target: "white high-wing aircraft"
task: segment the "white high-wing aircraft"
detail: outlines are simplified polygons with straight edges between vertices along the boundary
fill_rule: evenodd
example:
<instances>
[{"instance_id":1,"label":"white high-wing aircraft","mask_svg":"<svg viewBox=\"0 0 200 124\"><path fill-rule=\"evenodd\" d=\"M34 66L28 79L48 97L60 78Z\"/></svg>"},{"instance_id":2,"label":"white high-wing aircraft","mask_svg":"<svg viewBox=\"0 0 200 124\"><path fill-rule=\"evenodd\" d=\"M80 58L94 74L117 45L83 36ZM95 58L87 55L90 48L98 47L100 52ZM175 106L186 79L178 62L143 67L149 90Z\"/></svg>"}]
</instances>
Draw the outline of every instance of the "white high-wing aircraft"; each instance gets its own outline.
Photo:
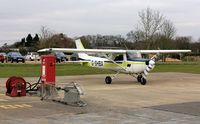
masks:
<instances>
[{"instance_id":1,"label":"white high-wing aircraft","mask_svg":"<svg viewBox=\"0 0 200 124\"><path fill-rule=\"evenodd\" d=\"M111 76L107 76L105 79L106 84L111 84L112 80L120 73L123 73L128 74L136 78L137 78L138 83L139 82L143 85L145 85L147 81L147 76L150 71L155 67L155 63L157 58L157 55L161 53L182 53L191 52L191 50L121 50L101 49L85 49L83 45L82 44L80 39L76 40L75 41L77 49L67 48L47 48L39 50L38 52L58 52L73 53L77 53L80 61L83 62L83 65L105 69L111 70L117 72L115 75ZM142 58L141 54L156 54L150 59L146 59ZM96 54L100 55L102 57L97 57L89 55L88 56L89 53Z\"/></svg>"}]
</instances>

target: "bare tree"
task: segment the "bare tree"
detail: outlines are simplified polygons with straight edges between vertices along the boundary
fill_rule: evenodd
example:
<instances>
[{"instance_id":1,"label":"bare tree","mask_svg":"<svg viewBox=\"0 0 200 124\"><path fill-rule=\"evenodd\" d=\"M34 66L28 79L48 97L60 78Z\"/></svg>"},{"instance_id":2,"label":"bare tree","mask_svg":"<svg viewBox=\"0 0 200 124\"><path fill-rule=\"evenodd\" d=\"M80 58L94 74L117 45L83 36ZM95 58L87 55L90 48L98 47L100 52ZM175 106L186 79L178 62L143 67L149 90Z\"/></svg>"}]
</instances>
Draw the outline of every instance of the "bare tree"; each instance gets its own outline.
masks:
<instances>
[{"instance_id":1,"label":"bare tree","mask_svg":"<svg viewBox=\"0 0 200 124\"><path fill-rule=\"evenodd\" d=\"M127 40L130 42L134 42L136 46L137 45L142 45L147 46L142 48L149 49L155 49L159 48L159 45L163 44L165 41L165 43L169 42L168 44L171 44L172 39L174 36L176 32L176 30L173 24L170 20L168 20L158 11L148 8L144 10L143 10L138 13L139 17L139 23L135 30L131 31L127 34ZM170 45L168 45L169 48ZM134 47L137 48L137 47L138 46ZM139 48L141 48L140 46ZM140 43L141 42L143 43Z\"/></svg>"},{"instance_id":2,"label":"bare tree","mask_svg":"<svg viewBox=\"0 0 200 124\"><path fill-rule=\"evenodd\" d=\"M175 36L176 30L173 24L170 20L167 20L165 19L159 32L155 34L157 35L153 36L155 37L154 39L154 43L152 47L150 48L158 49L156 48L167 49L175 48L175 44L173 42L173 37Z\"/></svg>"},{"instance_id":3,"label":"bare tree","mask_svg":"<svg viewBox=\"0 0 200 124\"><path fill-rule=\"evenodd\" d=\"M185 36L181 37L176 37L175 42L176 48L179 49L190 49L190 44L192 41L192 37L190 36L187 37Z\"/></svg>"},{"instance_id":4,"label":"bare tree","mask_svg":"<svg viewBox=\"0 0 200 124\"><path fill-rule=\"evenodd\" d=\"M164 20L161 30L161 34L166 37L166 38L171 39L175 36L176 30L174 24L169 20Z\"/></svg>"},{"instance_id":5,"label":"bare tree","mask_svg":"<svg viewBox=\"0 0 200 124\"><path fill-rule=\"evenodd\" d=\"M41 26L40 33L40 38L43 39L47 39L53 36L54 32L53 34L53 31L52 31L48 28L45 26Z\"/></svg>"},{"instance_id":6,"label":"bare tree","mask_svg":"<svg viewBox=\"0 0 200 124\"><path fill-rule=\"evenodd\" d=\"M140 12L139 13L140 20L139 24L140 24L137 29L138 30L139 30L143 33L144 39L144 40L149 43L148 44L147 49L150 49L151 45L154 41L153 40L153 36L154 38L155 34L159 32L162 26L165 19L162 14L158 11L153 10L149 8L148 8L144 10L143 10Z\"/></svg>"},{"instance_id":7,"label":"bare tree","mask_svg":"<svg viewBox=\"0 0 200 124\"><path fill-rule=\"evenodd\" d=\"M144 41L144 33L142 31L138 30L134 31L132 31L128 32L126 36L127 36L126 40L130 42L137 42Z\"/></svg>"},{"instance_id":8,"label":"bare tree","mask_svg":"<svg viewBox=\"0 0 200 124\"><path fill-rule=\"evenodd\" d=\"M42 26L40 30L40 35L39 33L40 39L39 48L51 47L52 41L51 42L51 38L54 34L53 31L52 31L48 28L46 26Z\"/></svg>"},{"instance_id":9,"label":"bare tree","mask_svg":"<svg viewBox=\"0 0 200 124\"><path fill-rule=\"evenodd\" d=\"M51 47L59 47L70 48L74 47L74 43L72 38L66 37L68 36L62 33L58 33L60 34L55 34L48 40L51 41Z\"/></svg>"}]
</instances>

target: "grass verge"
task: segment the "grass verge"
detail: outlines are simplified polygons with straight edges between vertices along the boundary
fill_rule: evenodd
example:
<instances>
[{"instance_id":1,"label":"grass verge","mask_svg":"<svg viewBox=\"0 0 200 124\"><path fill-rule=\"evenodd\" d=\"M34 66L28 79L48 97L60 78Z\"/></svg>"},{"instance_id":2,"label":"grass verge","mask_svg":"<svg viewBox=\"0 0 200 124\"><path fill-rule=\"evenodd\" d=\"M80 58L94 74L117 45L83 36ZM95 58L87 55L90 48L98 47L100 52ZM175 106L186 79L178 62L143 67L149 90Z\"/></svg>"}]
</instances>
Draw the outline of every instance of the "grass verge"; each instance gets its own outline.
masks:
<instances>
[{"instance_id":1,"label":"grass verge","mask_svg":"<svg viewBox=\"0 0 200 124\"><path fill-rule=\"evenodd\" d=\"M40 75L40 64L0 64L0 77L20 76L25 77L39 77ZM56 67L56 75L59 76L75 75L79 75L96 74L105 74L114 73L108 70L104 70L96 68L94 68L83 66L76 64L57 64Z\"/></svg>"},{"instance_id":2,"label":"grass verge","mask_svg":"<svg viewBox=\"0 0 200 124\"><path fill-rule=\"evenodd\" d=\"M40 64L0 64L0 77L7 77L5 78L12 76L32 77L39 77L40 73ZM76 64L57 64L56 67L56 75L59 76L76 75L103 74L110 74L114 72L112 72L107 70L97 69L99 68L94 68L83 66ZM200 63L188 62L181 62L176 63L157 63L156 67L154 68L153 72L176 72L191 73L200 74Z\"/></svg>"},{"instance_id":3,"label":"grass verge","mask_svg":"<svg viewBox=\"0 0 200 124\"><path fill-rule=\"evenodd\" d=\"M157 63L155 68L154 68L153 72L176 72L189 73L200 74L200 63L198 62L170 62L166 63Z\"/></svg>"}]
</instances>

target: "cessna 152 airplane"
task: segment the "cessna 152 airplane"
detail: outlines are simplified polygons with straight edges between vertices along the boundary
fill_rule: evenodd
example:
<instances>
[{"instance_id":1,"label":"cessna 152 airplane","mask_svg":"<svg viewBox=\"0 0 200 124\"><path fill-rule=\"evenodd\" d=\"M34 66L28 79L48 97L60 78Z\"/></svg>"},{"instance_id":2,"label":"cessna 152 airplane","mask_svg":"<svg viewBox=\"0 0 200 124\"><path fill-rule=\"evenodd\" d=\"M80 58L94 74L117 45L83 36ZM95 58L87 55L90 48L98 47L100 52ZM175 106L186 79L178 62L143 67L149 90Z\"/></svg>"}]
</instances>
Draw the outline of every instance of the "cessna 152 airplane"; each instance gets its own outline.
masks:
<instances>
[{"instance_id":1,"label":"cessna 152 airplane","mask_svg":"<svg viewBox=\"0 0 200 124\"><path fill-rule=\"evenodd\" d=\"M47 48L39 50L38 52L58 52L73 53L77 53L80 61L85 65L92 67L96 67L98 68L111 70L117 72L115 75L111 76L107 76L105 79L106 84L111 84L112 80L120 73L123 73L128 74L136 78L137 78L138 83L139 82L143 85L145 85L147 81L147 76L150 71L155 67L155 63L157 59L157 55L161 53L180 53L191 52L191 50L121 50L101 49L85 49L83 45L82 44L80 39L76 40L75 41L77 49L67 48ZM142 58L141 54L155 54L154 56L149 59L146 59ZM88 56L89 53L102 55L100 56L102 57L97 57L89 55Z\"/></svg>"}]
</instances>

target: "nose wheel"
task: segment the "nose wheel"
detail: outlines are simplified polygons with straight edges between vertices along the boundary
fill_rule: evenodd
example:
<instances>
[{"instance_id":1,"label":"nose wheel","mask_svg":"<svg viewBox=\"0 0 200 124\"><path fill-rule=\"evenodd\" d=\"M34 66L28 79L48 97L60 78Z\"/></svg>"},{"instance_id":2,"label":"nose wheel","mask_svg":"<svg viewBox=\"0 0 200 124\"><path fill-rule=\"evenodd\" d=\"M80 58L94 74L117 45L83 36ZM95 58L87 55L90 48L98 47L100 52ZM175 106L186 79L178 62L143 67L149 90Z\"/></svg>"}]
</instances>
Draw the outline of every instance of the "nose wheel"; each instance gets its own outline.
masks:
<instances>
[{"instance_id":1,"label":"nose wheel","mask_svg":"<svg viewBox=\"0 0 200 124\"><path fill-rule=\"evenodd\" d=\"M137 81L141 83L141 85L146 85L146 81L147 82L145 78L141 75L138 75L137 77Z\"/></svg>"}]
</instances>

